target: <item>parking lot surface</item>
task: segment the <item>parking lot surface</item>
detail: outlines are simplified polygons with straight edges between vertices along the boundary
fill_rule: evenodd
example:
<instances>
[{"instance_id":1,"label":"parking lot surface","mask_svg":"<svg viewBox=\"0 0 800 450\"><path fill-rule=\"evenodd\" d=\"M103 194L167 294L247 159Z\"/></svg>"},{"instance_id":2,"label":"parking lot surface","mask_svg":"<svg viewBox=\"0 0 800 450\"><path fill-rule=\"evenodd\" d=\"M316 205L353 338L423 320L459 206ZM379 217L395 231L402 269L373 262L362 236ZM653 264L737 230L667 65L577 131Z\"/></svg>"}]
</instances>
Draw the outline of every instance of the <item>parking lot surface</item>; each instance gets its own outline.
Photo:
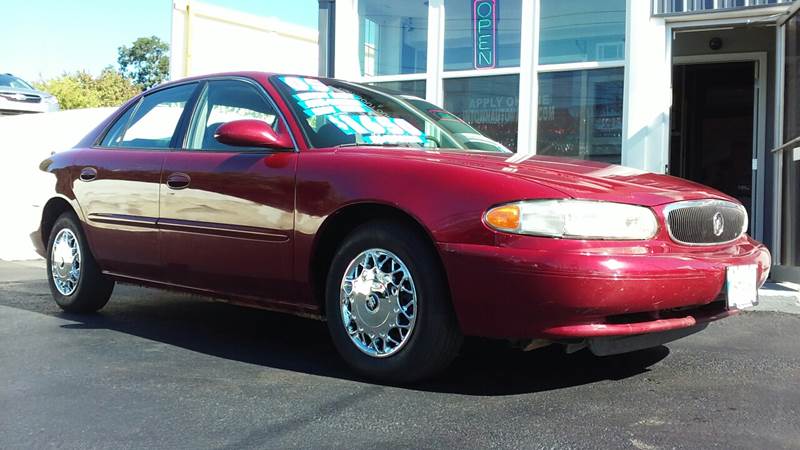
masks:
<instances>
[{"instance_id":1,"label":"parking lot surface","mask_svg":"<svg viewBox=\"0 0 800 450\"><path fill-rule=\"evenodd\" d=\"M40 264L0 264L0 448L376 448L642 448L800 448L800 316L771 312L746 313L711 325L704 332L664 346L631 354L599 358L583 351L568 356L555 346L523 354L497 342L470 338L452 368L437 378L419 385L399 387L376 384L353 376L334 351L324 323L209 301L198 297L118 285L108 306L95 316L63 315L51 300Z\"/></svg>"}]
</instances>

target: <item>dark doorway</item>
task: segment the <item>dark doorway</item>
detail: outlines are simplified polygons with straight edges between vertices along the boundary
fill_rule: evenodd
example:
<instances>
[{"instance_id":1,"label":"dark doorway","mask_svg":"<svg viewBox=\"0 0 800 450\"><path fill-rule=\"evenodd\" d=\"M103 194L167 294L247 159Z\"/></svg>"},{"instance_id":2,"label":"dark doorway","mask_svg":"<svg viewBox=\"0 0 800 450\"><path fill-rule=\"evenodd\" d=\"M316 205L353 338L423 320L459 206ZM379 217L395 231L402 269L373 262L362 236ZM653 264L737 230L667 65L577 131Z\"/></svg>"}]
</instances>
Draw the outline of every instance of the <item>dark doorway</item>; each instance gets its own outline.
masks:
<instances>
[{"instance_id":1,"label":"dark doorway","mask_svg":"<svg viewBox=\"0 0 800 450\"><path fill-rule=\"evenodd\" d=\"M675 65L673 69L673 104L671 118L671 133L669 173L716 188L742 202L750 214L752 195L752 166L754 139L755 91L756 62L732 62L722 63Z\"/></svg>"}]
</instances>

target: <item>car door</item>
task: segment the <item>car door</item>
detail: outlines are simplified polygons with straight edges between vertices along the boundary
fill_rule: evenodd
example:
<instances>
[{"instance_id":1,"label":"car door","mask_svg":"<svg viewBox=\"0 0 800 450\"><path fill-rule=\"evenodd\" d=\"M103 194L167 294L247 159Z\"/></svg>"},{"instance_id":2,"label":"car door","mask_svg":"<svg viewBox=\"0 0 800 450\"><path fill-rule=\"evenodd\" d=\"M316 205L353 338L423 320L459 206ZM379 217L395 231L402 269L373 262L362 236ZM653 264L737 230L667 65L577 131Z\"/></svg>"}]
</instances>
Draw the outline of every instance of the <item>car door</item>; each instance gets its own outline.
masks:
<instances>
[{"instance_id":1,"label":"car door","mask_svg":"<svg viewBox=\"0 0 800 450\"><path fill-rule=\"evenodd\" d=\"M177 143L178 126L187 104L198 86L196 82L157 90L142 97L116 119L95 147L78 151L73 163L77 174L73 189L86 220L86 232L96 259L104 270L129 277L149 279L159 279L161 263L156 223L159 209L159 189L162 167L165 156Z\"/></svg>"},{"instance_id":2,"label":"car door","mask_svg":"<svg viewBox=\"0 0 800 450\"><path fill-rule=\"evenodd\" d=\"M229 78L208 81L201 88L187 132L182 150L169 153L165 159L162 176L159 224L162 248L162 259L171 283L209 291L283 301L290 300L294 292L292 273L294 213L294 188L297 153L293 150L280 150L234 147L217 142L214 137L216 129L224 123L240 119L264 120L279 132L288 133L286 125L275 105L261 86L249 79Z\"/></svg>"}]
</instances>

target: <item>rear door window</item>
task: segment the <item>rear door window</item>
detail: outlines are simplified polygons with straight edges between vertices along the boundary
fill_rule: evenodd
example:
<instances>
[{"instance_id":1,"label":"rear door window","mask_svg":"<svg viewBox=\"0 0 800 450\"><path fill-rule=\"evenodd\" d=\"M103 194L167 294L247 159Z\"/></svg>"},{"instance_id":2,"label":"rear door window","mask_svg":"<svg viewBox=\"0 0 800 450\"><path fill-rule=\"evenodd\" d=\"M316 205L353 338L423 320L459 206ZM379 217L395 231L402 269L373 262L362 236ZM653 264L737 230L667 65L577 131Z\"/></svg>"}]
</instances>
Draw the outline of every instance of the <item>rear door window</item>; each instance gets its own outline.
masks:
<instances>
[{"instance_id":1,"label":"rear door window","mask_svg":"<svg viewBox=\"0 0 800 450\"><path fill-rule=\"evenodd\" d=\"M168 149L175 133L184 110L196 87L197 83L191 83L161 90L146 96L135 106L126 111L111 128L101 145L107 147L116 147L154 149Z\"/></svg>"}]
</instances>

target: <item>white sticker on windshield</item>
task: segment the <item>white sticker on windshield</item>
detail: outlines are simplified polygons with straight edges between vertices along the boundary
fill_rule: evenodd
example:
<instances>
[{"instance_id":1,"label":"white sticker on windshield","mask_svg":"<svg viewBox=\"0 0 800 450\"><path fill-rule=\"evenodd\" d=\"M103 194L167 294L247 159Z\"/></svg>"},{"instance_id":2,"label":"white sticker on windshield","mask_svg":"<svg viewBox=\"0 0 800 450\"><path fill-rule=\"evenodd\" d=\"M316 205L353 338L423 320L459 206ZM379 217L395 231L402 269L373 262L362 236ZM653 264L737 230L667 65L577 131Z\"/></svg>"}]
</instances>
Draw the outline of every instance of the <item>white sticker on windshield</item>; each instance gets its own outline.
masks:
<instances>
[{"instance_id":1,"label":"white sticker on windshield","mask_svg":"<svg viewBox=\"0 0 800 450\"><path fill-rule=\"evenodd\" d=\"M298 77L289 76L285 76L280 78L286 84L296 91L310 91L309 86L303 80Z\"/></svg>"},{"instance_id":2,"label":"white sticker on windshield","mask_svg":"<svg viewBox=\"0 0 800 450\"><path fill-rule=\"evenodd\" d=\"M340 115L340 119L348 125L359 134L369 134L369 130L360 125L354 118L348 115Z\"/></svg>"},{"instance_id":3,"label":"white sticker on windshield","mask_svg":"<svg viewBox=\"0 0 800 450\"><path fill-rule=\"evenodd\" d=\"M320 81L313 78L289 76L284 76L279 78L294 90L298 92L306 92L310 91L323 92L327 92L332 90L331 88Z\"/></svg>"},{"instance_id":4,"label":"white sticker on windshield","mask_svg":"<svg viewBox=\"0 0 800 450\"><path fill-rule=\"evenodd\" d=\"M310 86L311 90L317 91L321 91L323 92L332 90L331 88L320 81L316 79L312 78L304 78L303 80Z\"/></svg>"},{"instance_id":5,"label":"white sticker on windshield","mask_svg":"<svg viewBox=\"0 0 800 450\"><path fill-rule=\"evenodd\" d=\"M396 124L402 128L408 133L412 135L418 136L424 134L420 130L415 127L404 119L400 118L393 119Z\"/></svg>"}]
</instances>

